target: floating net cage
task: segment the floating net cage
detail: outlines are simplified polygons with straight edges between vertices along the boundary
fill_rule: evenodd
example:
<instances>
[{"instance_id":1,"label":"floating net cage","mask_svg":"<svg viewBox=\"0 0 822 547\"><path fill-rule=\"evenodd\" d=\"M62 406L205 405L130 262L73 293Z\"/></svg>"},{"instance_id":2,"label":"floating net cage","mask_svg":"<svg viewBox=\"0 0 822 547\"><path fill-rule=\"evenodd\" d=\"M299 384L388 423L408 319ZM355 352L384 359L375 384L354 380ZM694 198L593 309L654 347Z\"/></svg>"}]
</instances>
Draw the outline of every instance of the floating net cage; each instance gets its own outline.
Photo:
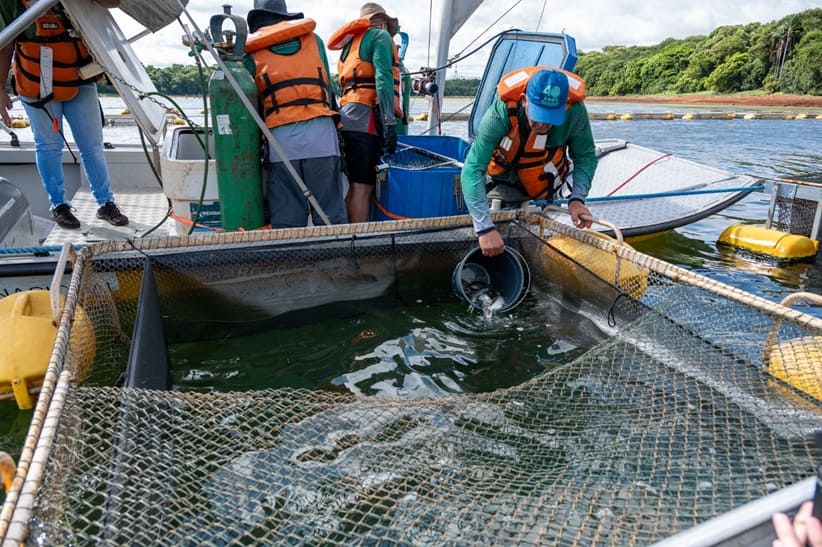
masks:
<instances>
[{"instance_id":1,"label":"floating net cage","mask_svg":"<svg viewBox=\"0 0 822 547\"><path fill-rule=\"evenodd\" d=\"M772 210L770 215L773 228L787 233L806 236L817 240L822 238L822 228L820 228L820 208L822 208L822 173L804 174L788 179L776 179L772 197Z\"/></svg>"},{"instance_id":2,"label":"floating net cage","mask_svg":"<svg viewBox=\"0 0 822 547\"><path fill-rule=\"evenodd\" d=\"M443 278L476 243L468 217L449 218L98 244L79 251L49 371L21 459L18 476L3 508L0 535L9 541L43 545L91 544L190 545L267 544L467 545L511 544L640 545L661 540L813 475L817 458L811 435L822 426L822 402L802 387L821 384L822 320L773 303L537 214L501 213L495 218L507 243L526 258L540 298L551 298L563 321L593 320L608 336L581 355L513 387L488 392L431 397L378 397L324 389L249 389L226 392L165 391L111 387L107 382L126 368L143 269L150 258L166 323L180 316L228 318L285 314L330 302L372 298L388 292L413 292ZM193 309L177 305L183 292L201 304Z\"/></svg>"}]
</instances>

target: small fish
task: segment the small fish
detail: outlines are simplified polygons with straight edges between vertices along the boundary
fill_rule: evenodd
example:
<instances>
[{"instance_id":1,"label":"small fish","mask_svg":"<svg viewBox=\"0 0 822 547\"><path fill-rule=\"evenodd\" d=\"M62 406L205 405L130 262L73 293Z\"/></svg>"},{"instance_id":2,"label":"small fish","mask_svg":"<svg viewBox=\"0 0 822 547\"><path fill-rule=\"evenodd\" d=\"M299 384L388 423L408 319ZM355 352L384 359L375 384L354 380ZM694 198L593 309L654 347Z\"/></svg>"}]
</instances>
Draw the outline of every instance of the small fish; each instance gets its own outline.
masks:
<instances>
[{"instance_id":1,"label":"small fish","mask_svg":"<svg viewBox=\"0 0 822 547\"><path fill-rule=\"evenodd\" d=\"M353 345L368 339L374 338L377 334L375 330L369 330L364 330L359 333L350 340L349 344Z\"/></svg>"},{"instance_id":2,"label":"small fish","mask_svg":"<svg viewBox=\"0 0 822 547\"><path fill-rule=\"evenodd\" d=\"M481 282L476 282L468 284L464 284L464 289L469 301L470 302L483 310L483 314L486 319L492 318L495 312L501 310L505 304L505 300L501 293L492 286Z\"/></svg>"}]
</instances>

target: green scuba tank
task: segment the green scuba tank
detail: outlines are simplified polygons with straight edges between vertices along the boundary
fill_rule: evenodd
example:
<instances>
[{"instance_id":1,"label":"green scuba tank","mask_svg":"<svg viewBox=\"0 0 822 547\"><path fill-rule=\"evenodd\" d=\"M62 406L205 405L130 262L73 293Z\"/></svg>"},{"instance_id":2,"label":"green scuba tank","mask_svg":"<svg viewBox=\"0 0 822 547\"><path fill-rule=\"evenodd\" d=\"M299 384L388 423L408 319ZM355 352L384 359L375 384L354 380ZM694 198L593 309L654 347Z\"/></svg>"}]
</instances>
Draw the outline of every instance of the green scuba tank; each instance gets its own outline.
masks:
<instances>
[{"instance_id":1,"label":"green scuba tank","mask_svg":"<svg viewBox=\"0 0 822 547\"><path fill-rule=\"evenodd\" d=\"M261 133L252 116L238 98L222 69L218 68L211 76L208 88L214 139L217 178L222 227L230 231L241 229L249 230L259 228L265 224L261 174ZM230 14L230 6L224 6L225 13L212 16L210 22L211 38L224 41L214 44L229 73L237 82L252 106L257 104L257 90L252 76L242 62L248 30L245 20L241 17ZM234 23L236 33L221 30L226 18Z\"/></svg>"}]
</instances>

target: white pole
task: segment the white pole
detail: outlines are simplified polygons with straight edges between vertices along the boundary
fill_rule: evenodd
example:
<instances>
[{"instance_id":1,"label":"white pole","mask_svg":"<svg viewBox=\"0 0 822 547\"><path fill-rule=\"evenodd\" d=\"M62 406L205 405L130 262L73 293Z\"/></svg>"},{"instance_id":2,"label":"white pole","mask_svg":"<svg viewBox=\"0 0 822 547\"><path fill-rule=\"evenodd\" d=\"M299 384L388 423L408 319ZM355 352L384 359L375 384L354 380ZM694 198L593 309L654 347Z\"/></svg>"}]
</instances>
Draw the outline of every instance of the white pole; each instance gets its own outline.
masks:
<instances>
[{"instance_id":1,"label":"white pole","mask_svg":"<svg viewBox=\"0 0 822 547\"><path fill-rule=\"evenodd\" d=\"M452 31L452 22L453 0L444 0L442 9L438 40L437 58L435 67L442 67L448 62L448 53ZM440 114L443 103L445 85L446 69L443 68L435 72L438 89L437 93L433 95L429 106L428 129L428 134L432 134L433 129L438 127L440 123Z\"/></svg>"}]
</instances>

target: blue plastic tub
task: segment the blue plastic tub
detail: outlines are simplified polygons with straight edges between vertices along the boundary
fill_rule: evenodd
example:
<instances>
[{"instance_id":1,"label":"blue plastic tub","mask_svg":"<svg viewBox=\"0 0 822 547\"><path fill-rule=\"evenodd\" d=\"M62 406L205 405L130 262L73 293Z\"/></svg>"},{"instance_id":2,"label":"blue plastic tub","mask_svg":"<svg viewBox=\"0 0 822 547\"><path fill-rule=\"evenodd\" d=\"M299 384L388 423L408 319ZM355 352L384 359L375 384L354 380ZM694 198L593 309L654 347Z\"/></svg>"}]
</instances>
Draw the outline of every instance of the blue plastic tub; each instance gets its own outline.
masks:
<instances>
[{"instance_id":1,"label":"blue plastic tub","mask_svg":"<svg viewBox=\"0 0 822 547\"><path fill-rule=\"evenodd\" d=\"M372 216L377 220L394 220L406 218L422 218L466 214L467 210L463 198L459 181L462 163L467 155L469 143L459 137L410 135L400 137L397 152L384 158L376 191L377 203Z\"/></svg>"}]
</instances>

